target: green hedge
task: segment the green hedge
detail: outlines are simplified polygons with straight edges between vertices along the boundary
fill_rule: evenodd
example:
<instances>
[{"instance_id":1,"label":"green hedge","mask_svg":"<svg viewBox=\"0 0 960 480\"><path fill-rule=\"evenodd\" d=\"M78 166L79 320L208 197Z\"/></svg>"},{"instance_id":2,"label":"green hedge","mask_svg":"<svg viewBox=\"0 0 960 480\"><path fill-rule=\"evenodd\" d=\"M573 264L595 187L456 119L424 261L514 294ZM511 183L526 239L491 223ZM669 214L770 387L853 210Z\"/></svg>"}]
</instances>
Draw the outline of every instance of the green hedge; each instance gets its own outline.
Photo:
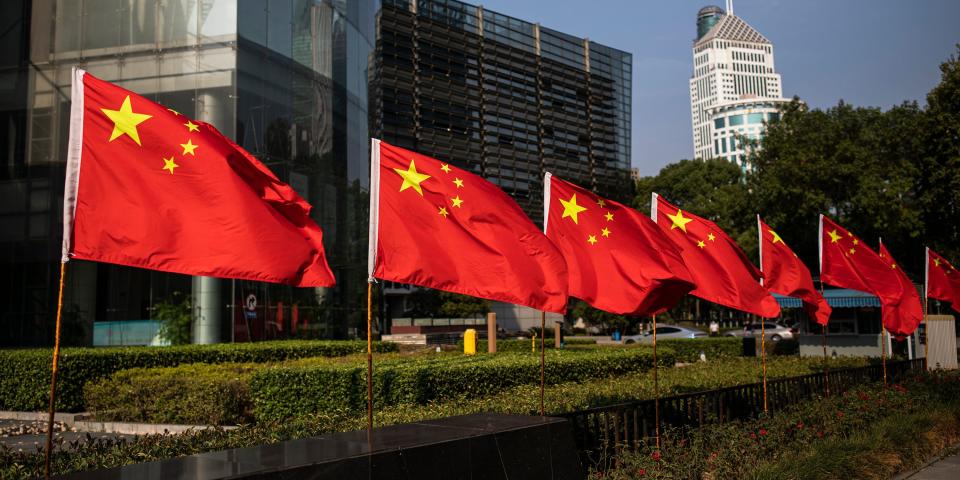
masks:
<instances>
[{"instance_id":1,"label":"green hedge","mask_svg":"<svg viewBox=\"0 0 960 480\"><path fill-rule=\"evenodd\" d=\"M205 364L187 364L174 367L152 368L136 368L119 371L107 378L87 383L84 389L84 397L87 408L97 412L97 420L187 424L238 424L250 420L252 407L249 392L249 375L259 364L228 364L211 365Z\"/></svg>"},{"instance_id":2,"label":"green hedge","mask_svg":"<svg viewBox=\"0 0 960 480\"><path fill-rule=\"evenodd\" d=\"M706 337L708 338L688 339L666 339L658 341L658 346L668 347L675 351L677 360L683 362L694 362L699 360L700 354L702 351L709 361L724 357L732 357L741 356L742 352L742 339L730 337Z\"/></svg>"},{"instance_id":3,"label":"green hedge","mask_svg":"<svg viewBox=\"0 0 960 480\"><path fill-rule=\"evenodd\" d=\"M73 348L62 349L59 364L57 410L73 412L84 410L83 387L89 381L104 378L119 370L141 367L161 367L192 363L265 362L316 356L341 356L365 351L367 343L360 341L314 341L286 340L257 343L147 347ZM49 399L49 384L52 356L52 349L26 349L22 350L0 350L0 410L12 410L29 411L46 410ZM397 344L376 342L373 346L377 352L398 352Z\"/></svg>"},{"instance_id":4,"label":"green hedge","mask_svg":"<svg viewBox=\"0 0 960 480\"><path fill-rule=\"evenodd\" d=\"M460 397L482 397L521 385L538 385L540 377L539 360L536 356L505 353L501 355L481 355L456 361L414 361L374 366L374 399L378 408L400 404L420 404ZM362 365L351 366L283 367L260 369L252 375L250 389L254 406L254 414L258 421L276 420L314 413L361 412L366 408L366 367ZM652 351L644 348L567 352L549 351L546 363L546 383L552 384L604 377L647 369L652 366ZM658 351L660 364L672 366L676 358L668 347Z\"/></svg>"}]
</instances>

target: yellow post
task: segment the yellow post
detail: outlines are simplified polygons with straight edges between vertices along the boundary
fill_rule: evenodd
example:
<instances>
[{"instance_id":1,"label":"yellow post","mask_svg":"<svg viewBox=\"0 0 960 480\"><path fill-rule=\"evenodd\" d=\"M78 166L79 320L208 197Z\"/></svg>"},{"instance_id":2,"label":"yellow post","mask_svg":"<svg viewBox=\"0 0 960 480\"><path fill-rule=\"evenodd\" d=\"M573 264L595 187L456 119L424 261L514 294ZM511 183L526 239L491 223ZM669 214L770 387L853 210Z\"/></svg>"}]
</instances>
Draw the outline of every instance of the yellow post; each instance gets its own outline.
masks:
<instances>
[{"instance_id":1,"label":"yellow post","mask_svg":"<svg viewBox=\"0 0 960 480\"><path fill-rule=\"evenodd\" d=\"M477 334L475 329L467 329L464 333L464 355L476 355L476 338Z\"/></svg>"},{"instance_id":2,"label":"yellow post","mask_svg":"<svg viewBox=\"0 0 960 480\"><path fill-rule=\"evenodd\" d=\"M536 352L536 347L537 333L533 332L531 339L531 352L534 353Z\"/></svg>"}]
</instances>

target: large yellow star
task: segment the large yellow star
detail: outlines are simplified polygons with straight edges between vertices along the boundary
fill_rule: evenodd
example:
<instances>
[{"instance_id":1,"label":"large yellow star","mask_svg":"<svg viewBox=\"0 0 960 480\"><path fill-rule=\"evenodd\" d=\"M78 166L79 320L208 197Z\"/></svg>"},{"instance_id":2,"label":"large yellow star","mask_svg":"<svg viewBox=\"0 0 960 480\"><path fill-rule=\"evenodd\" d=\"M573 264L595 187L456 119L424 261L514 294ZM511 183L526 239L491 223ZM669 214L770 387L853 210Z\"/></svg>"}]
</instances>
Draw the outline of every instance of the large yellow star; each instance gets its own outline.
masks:
<instances>
[{"instance_id":1,"label":"large yellow star","mask_svg":"<svg viewBox=\"0 0 960 480\"><path fill-rule=\"evenodd\" d=\"M842 237L838 234L836 228L828 233L831 238L831 243L838 243L838 241Z\"/></svg>"},{"instance_id":2,"label":"large yellow star","mask_svg":"<svg viewBox=\"0 0 960 480\"><path fill-rule=\"evenodd\" d=\"M573 194L570 200L563 200L561 197L560 201L564 208L564 210L561 218L571 217L574 222L578 224L578 214L588 209L577 204L576 198L576 194Z\"/></svg>"},{"instance_id":3,"label":"large yellow star","mask_svg":"<svg viewBox=\"0 0 960 480\"><path fill-rule=\"evenodd\" d=\"M119 110L113 110L101 108L101 111L114 123L114 127L109 142L125 134L135 141L137 144L142 146L136 126L152 117L153 116L133 112L129 95L127 95L122 104Z\"/></svg>"},{"instance_id":4,"label":"large yellow star","mask_svg":"<svg viewBox=\"0 0 960 480\"><path fill-rule=\"evenodd\" d=\"M671 229L680 228L685 234L686 232L685 225L693 220L683 216L682 210L678 209L675 215L671 215L667 214L668 218L670 218L672 222Z\"/></svg>"},{"instance_id":5,"label":"large yellow star","mask_svg":"<svg viewBox=\"0 0 960 480\"><path fill-rule=\"evenodd\" d=\"M196 145L192 144L192 140L188 138L188 142L185 144L180 144L181 147L183 147L183 155L189 154L193 156L195 156L194 150L199 147Z\"/></svg>"},{"instance_id":6,"label":"large yellow star","mask_svg":"<svg viewBox=\"0 0 960 480\"><path fill-rule=\"evenodd\" d=\"M173 174L175 168L180 167L174 161L174 157L168 158L170 159L165 158L163 159L165 163L164 170L169 170L170 173Z\"/></svg>"},{"instance_id":7,"label":"large yellow star","mask_svg":"<svg viewBox=\"0 0 960 480\"><path fill-rule=\"evenodd\" d=\"M772 235L772 243L775 244L779 242L780 243L784 243L781 238L774 230L768 228L768 232Z\"/></svg>"},{"instance_id":8,"label":"large yellow star","mask_svg":"<svg viewBox=\"0 0 960 480\"><path fill-rule=\"evenodd\" d=\"M395 168L394 170L403 178L403 182L400 188L401 192L409 188L414 188L422 197L423 195L422 189L420 183L432 177L431 176L416 171L415 162L412 158L410 164L407 170L404 170Z\"/></svg>"}]
</instances>

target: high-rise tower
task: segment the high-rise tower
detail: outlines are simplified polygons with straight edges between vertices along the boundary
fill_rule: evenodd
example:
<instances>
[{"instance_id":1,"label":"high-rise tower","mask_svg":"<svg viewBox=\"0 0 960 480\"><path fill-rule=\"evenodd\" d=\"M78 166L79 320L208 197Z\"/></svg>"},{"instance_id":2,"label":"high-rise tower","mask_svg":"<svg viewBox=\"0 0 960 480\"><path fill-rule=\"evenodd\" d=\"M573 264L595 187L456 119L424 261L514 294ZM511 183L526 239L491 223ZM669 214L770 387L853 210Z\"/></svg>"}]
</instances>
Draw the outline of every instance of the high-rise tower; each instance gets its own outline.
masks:
<instances>
[{"instance_id":1,"label":"high-rise tower","mask_svg":"<svg viewBox=\"0 0 960 480\"><path fill-rule=\"evenodd\" d=\"M708 6L701 9L697 16L697 36L693 46L693 73L690 83L690 89L694 154L696 158L725 158L747 169L746 158L750 148L744 148L744 140L757 140L762 137L765 122L776 121L779 117L779 107L790 100L782 98L781 77L775 72L773 49L771 42L742 19L733 14L732 0L727 0L727 11L717 6Z\"/></svg>"}]
</instances>

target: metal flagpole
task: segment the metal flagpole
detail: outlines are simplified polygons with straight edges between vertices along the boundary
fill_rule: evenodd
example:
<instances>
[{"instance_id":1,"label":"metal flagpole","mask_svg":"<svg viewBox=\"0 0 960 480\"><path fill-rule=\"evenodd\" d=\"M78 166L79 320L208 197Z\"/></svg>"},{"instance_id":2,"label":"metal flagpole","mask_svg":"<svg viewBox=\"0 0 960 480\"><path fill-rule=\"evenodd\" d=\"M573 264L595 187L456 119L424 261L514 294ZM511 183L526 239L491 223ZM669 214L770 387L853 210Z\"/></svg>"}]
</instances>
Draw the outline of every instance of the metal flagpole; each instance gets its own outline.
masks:
<instances>
[{"instance_id":1,"label":"metal flagpole","mask_svg":"<svg viewBox=\"0 0 960 480\"><path fill-rule=\"evenodd\" d=\"M372 433L373 423L373 368L372 345L372 283L368 281L367 298L367 388L367 422L368 436Z\"/></svg>"},{"instance_id":2,"label":"metal flagpole","mask_svg":"<svg viewBox=\"0 0 960 480\"><path fill-rule=\"evenodd\" d=\"M539 395L540 405L540 415L541 417L545 416L544 399L545 369L545 345L544 341L545 335L545 311L541 311L540 314L541 324L540 347L541 352L540 361L540 391Z\"/></svg>"},{"instance_id":3,"label":"metal flagpole","mask_svg":"<svg viewBox=\"0 0 960 480\"><path fill-rule=\"evenodd\" d=\"M886 335L890 335L886 331L884 327L881 325L882 362L884 387L887 388L887 379L886 356Z\"/></svg>"},{"instance_id":4,"label":"metal flagpole","mask_svg":"<svg viewBox=\"0 0 960 480\"><path fill-rule=\"evenodd\" d=\"M925 271L923 295L923 314L924 334L926 341L924 344L924 371L928 371L928 350L930 343L930 331L927 319L928 310L928 295L929 273L929 247L925 247ZM919 348L919 336L917 336L918 346Z\"/></svg>"},{"instance_id":5,"label":"metal flagpole","mask_svg":"<svg viewBox=\"0 0 960 480\"><path fill-rule=\"evenodd\" d=\"M660 446L660 430L659 393L658 372L657 349L657 328L656 315L652 315L653 339L652 337L653 353L653 371L655 395L655 431L656 447L659 452Z\"/></svg>"},{"instance_id":6,"label":"metal flagpole","mask_svg":"<svg viewBox=\"0 0 960 480\"><path fill-rule=\"evenodd\" d=\"M822 346L823 352L824 376L824 385L825 397L830 397L829 380L829 367L826 343L826 335L827 325L821 325ZM822 246L823 238L823 215L821 214L819 218L818 235L818 257L820 272L820 292L822 297L824 297L824 292L822 276L823 264L823 250Z\"/></svg>"},{"instance_id":7,"label":"metal flagpole","mask_svg":"<svg viewBox=\"0 0 960 480\"><path fill-rule=\"evenodd\" d=\"M51 474L51 466L53 443L53 428L55 415L56 385L61 334L62 314L64 284L66 273L66 262L62 260L60 268L59 286L56 317L55 324L55 340L53 352L50 393L45 458L45 475L48 479Z\"/></svg>"},{"instance_id":8,"label":"metal flagpole","mask_svg":"<svg viewBox=\"0 0 960 480\"><path fill-rule=\"evenodd\" d=\"M767 371L766 364L765 333L765 322L763 318L761 318L761 340L762 362L762 372L763 394L763 402L764 414L768 413L767 390Z\"/></svg>"}]
</instances>

